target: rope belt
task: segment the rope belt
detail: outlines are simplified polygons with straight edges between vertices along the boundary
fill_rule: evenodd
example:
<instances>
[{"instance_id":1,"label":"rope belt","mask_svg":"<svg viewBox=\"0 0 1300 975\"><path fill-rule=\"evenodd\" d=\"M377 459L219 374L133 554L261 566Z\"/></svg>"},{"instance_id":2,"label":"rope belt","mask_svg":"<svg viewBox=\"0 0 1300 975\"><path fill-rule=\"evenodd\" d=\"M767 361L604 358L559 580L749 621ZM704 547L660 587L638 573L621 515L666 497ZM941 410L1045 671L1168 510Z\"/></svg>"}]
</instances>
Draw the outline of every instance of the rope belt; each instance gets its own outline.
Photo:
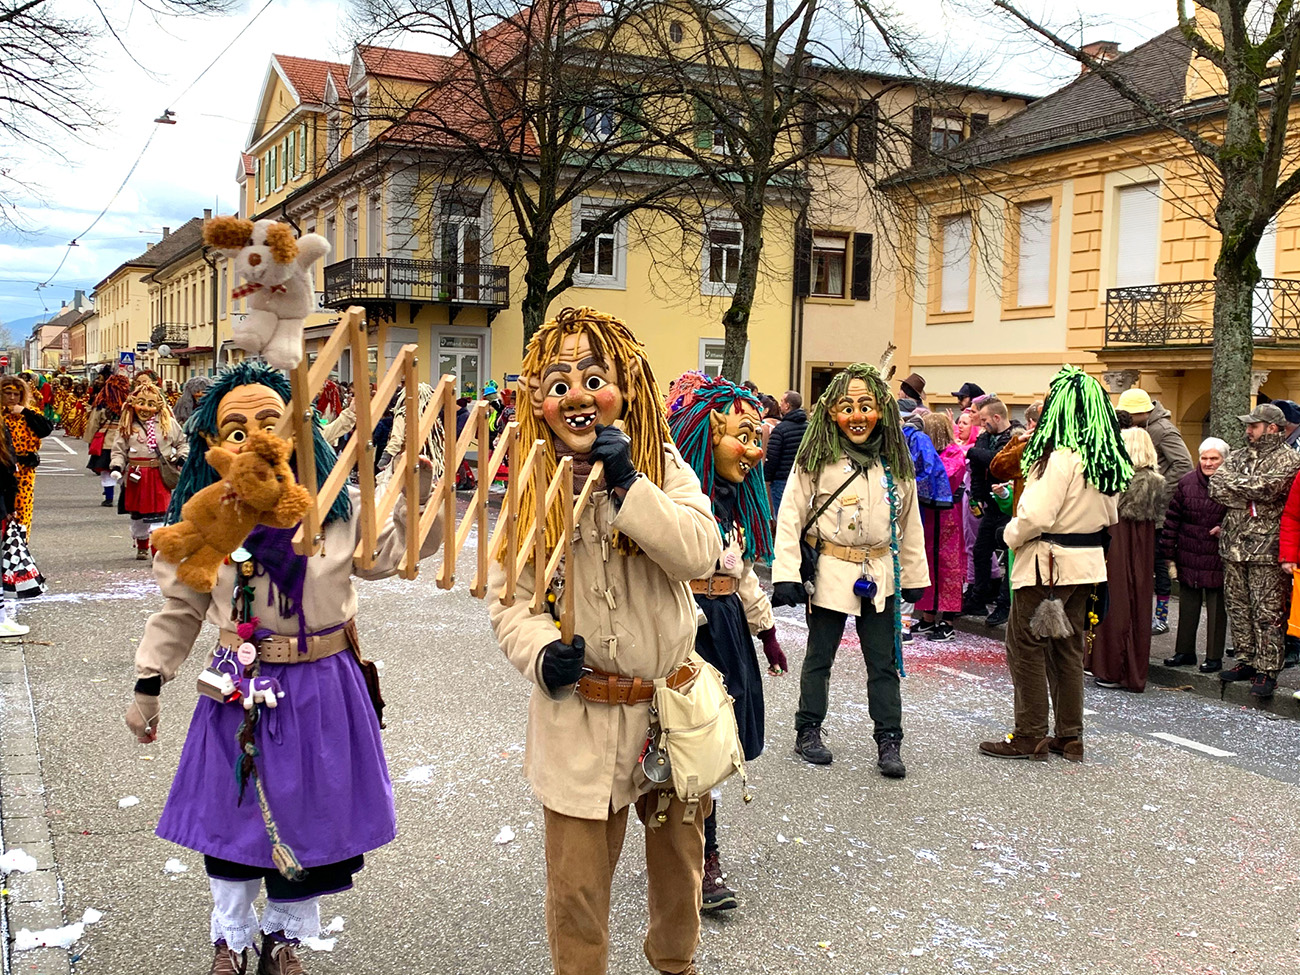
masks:
<instances>
[{"instance_id":1,"label":"rope belt","mask_svg":"<svg viewBox=\"0 0 1300 975\"><path fill-rule=\"evenodd\" d=\"M655 689L653 679L625 676L607 673L593 669L585 673L576 684L576 693L589 702L603 704L637 704L649 702L653 697ZM666 681L668 688L680 690L690 684L696 676L696 668L687 662L669 675Z\"/></svg>"}]
</instances>

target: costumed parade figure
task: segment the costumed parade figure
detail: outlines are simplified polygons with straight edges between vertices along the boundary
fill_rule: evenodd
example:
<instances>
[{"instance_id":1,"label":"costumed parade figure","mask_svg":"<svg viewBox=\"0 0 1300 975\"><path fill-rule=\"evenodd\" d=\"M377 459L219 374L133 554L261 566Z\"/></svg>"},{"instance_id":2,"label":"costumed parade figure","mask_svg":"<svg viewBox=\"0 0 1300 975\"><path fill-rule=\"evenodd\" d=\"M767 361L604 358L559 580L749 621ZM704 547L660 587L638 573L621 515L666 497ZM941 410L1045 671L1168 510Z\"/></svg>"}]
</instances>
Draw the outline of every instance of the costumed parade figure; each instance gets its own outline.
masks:
<instances>
[{"instance_id":1,"label":"costumed parade figure","mask_svg":"<svg viewBox=\"0 0 1300 975\"><path fill-rule=\"evenodd\" d=\"M118 512L131 515L131 535L135 545L137 560L147 560L150 554L149 533L165 518L171 499L171 491L164 479L163 464L173 471L183 462L187 450L182 429L173 417L161 391L149 381L142 381L136 384L122 411L118 426L118 436L112 447L110 475L116 481L124 481Z\"/></svg>"},{"instance_id":2,"label":"costumed parade figure","mask_svg":"<svg viewBox=\"0 0 1300 975\"><path fill-rule=\"evenodd\" d=\"M835 376L813 409L778 512L775 562L772 570L774 606L807 605L808 644L801 675L795 752L811 764L830 764L833 755L823 742L821 728L827 712L831 669L848 616L854 616L868 675L868 700L882 775L903 778L906 770L901 758L901 602L915 603L929 583L914 470L897 406L877 368L858 362Z\"/></svg>"},{"instance_id":3,"label":"costumed parade figure","mask_svg":"<svg viewBox=\"0 0 1300 975\"><path fill-rule=\"evenodd\" d=\"M174 418L184 427L201 402L203 397L211 386L213 381L209 376L195 376L188 380L183 386L174 411Z\"/></svg>"},{"instance_id":4,"label":"costumed parade figure","mask_svg":"<svg viewBox=\"0 0 1300 975\"><path fill-rule=\"evenodd\" d=\"M759 636L772 675L783 674L789 666L777 639L769 600L761 588L753 566L758 559L770 563L772 552L771 517L762 466L763 446L762 405L757 396L727 380L689 372L673 383L668 394L668 424L679 451L695 472L711 501L724 552L710 573L690 583L697 604L706 621L697 631L695 651L723 674L729 693L733 696L740 739L747 763L760 755L764 746L764 702L761 672L755 655L752 635ZM704 911L728 910L738 905L722 869L716 831L718 791L714 790L714 808L705 821L705 866L702 894Z\"/></svg>"},{"instance_id":5,"label":"costumed parade figure","mask_svg":"<svg viewBox=\"0 0 1300 975\"><path fill-rule=\"evenodd\" d=\"M1106 550L1110 528L1118 519L1116 495L1125 489L1134 472L1120 435L1118 419L1101 384L1078 368L1066 366L1052 380L1039 423L1024 450L1021 464L1027 480L1017 511L1005 528L1005 541L1013 556L1011 583L1013 594L1006 638L1008 665L1014 687L1015 727L1003 740L980 743L979 752L997 758L1046 760L1052 751L1074 761L1083 760L1083 671L1090 617L1105 617ZM1055 737L1048 737L1049 704L1055 712Z\"/></svg>"},{"instance_id":6,"label":"costumed parade figure","mask_svg":"<svg viewBox=\"0 0 1300 975\"><path fill-rule=\"evenodd\" d=\"M104 498L100 505L107 507L113 506L116 482L111 473L113 448L117 440L121 415L130 394L130 383L126 376L119 373L104 376L93 402L86 433L89 441L89 455L86 467L99 475Z\"/></svg>"},{"instance_id":7,"label":"costumed parade figure","mask_svg":"<svg viewBox=\"0 0 1300 975\"><path fill-rule=\"evenodd\" d=\"M575 492L579 492L595 462L603 463L603 480L576 525L571 561L547 593L551 612L531 613L533 574L525 572L517 582L513 606L493 599L490 610L493 631L510 662L534 685L529 706L525 774L545 808L546 912L548 937L555 975L602 975L608 970L610 888L632 805L644 824L650 924L643 948L652 966L664 973L691 973L699 937L705 818L712 807L708 793L685 803L663 777L653 782L651 703L657 680L683 697L701 683L703 662L693 655L698 615L688 582L710 576L722 554L722 540L711 502L700 490L699 480L672 445L661 399L643 347L622 322L589 308L567 308L533 335L521 369L519 422L522 443L544 440L548 477L564 455L574 458ZM531 483L522 484L517 532L524 538L537 520ZM577 632L569 645L558 638L557 618L566 600L574 600ZM551 547L563 533L562 513L553 505L542 529ZM494 561L488 591L499 592L506 580L505 569Z\"/></svg>"},{"instance_id":8,"label":"costumed parade figure","mask_svg":"<svg viewBox=\"0 0 1300 975\"><path fill-rule=\"evenodd\" d=\"M20 599L38 597L46 591L45 581L29 551L26 531L16 516L19 493L18 465L7 435L0 438L0 570L2 574L3 600L0 604L0 637L17 637L29 633L29 627L19 624L17 606Z\"/></svg>"},{"instance_id":9,"label":"costumed parade figure","mask_svg":"<svg viewBox=\"0 0 1300 975\"><path fill-rule=\"evenodd\" d=\"M349 889L367 854L396 836L392 790L380 736L378 685L373 665L361 659L355 617L358 600L352 577L383 578L396 572L405 551L405 496L379 531L375 566L364 571L352 561L361 533L356 490L339 493L325 519L322 551L311 559L294 553L293 530L259 524L219 567L210 593L179 582L177 567L157 557L153 568L166 604L149 619L136 654L137 687L125 721L142 744L158 738L161 686L172 679L192 650L205 620L219 632L165 809L156 828L159 836L203 854L213 899L211 921L212 975L249 974L249 948L260 952L259 975L296 975L304 971L295 951L300 939L320 934L319 897ZM168 520L174 523L197 493L223 480L205 456L216 447L239 456L245 442L254 448L287 408L291 388L282 374L262 364L242 363L222 373L190 421L190 454L173 496ZM322 481L334 465L335 455L315 431L315 464ZM433 555L441 535L436 523L420 556ZM268 904L259 920L253 906L265 882Z\"/></svg>"},{"instance_id":10,"label":"costumed parade figure","mask_svg":"<svg viewBox=\"0 0 1300 975\"><path fill-rule=\"evenodd\" d=\"M83 380L77 380L73 385L70 396L68 410L63 417L63 428L72 438L81 439L85 436L89 410L89 401L87 391L87 383Z\"/></svg>"},{"instance_id":11,"label":"costumed parade figure","mask_svg":"<svg viewBox=\"0 0 1300 975\"><path fill-rule=\"evenodd\" d=\"M34 394L28 384L17 376L7 375L0 378L0 400L3 404L8 436L16 467L17 493L13 514L22 526L26 535L30 536L34 504L34 493L36 469L40 462L39 452L43 438L52 433L53 425L36 407Z\"/></svg>"}]
</instances>

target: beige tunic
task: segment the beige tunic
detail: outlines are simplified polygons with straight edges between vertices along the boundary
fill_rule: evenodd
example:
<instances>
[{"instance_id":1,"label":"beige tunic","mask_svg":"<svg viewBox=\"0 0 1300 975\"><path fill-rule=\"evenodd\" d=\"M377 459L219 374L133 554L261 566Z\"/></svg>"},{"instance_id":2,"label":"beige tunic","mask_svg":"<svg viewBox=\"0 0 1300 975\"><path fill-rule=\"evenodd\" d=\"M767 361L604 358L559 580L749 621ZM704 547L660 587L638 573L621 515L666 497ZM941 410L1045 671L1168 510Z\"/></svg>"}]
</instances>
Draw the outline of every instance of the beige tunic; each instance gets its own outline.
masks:
<instances>
[{"instance_id":1,"label":"beige tunic","mask_svg":"<svg viewBox=\"0 0 1300 975\"><path fill-rule=\"evenodd\" d=\"M111 467L125 471L130 461L157 460L159 456L183 464L188 452L188 442L179 424L173 419L169 424L157 423L157 449L149 446L147 434L143 425L138 422L134 424L129 437L118 436L112 443L111 454Z\"/></svg>"},{"instance_id":2,"label":"beige tunic","mask_svg":"<svg viewBox=\"0 0 1300 975\"><path fill-rule=\"evenodd\" d=\"M721 541L709 502L691 468L669 446L662 489L643 476L635 482L617 510L608 494L597 490L575 529L572 564L566 567L566 584L562 599L575 599L576 633L586 640L586 665L602 671L650 679L667 677L685 661L694 647L697 611L687 582L707 574L721 554ZM492 628L509 661L535 684L530 698L524 773L545 807L575 818L604 820L649 789L637 762L648 731L648 703L633 705L593 704L576 695L570 685L552 697L541 680L542 650L560 636L551 616L531 614L532 574L527 572L517 583L515 605L506 608L496 597L505 581L504 569L494 562L489 577L489 609ZM616 529L639 544L642 554L627 556L613 550L609 540Z\"/></svg>"},{"instance_id":3,"label":"beige tunic","mask_svg":"<svg viewBox=\"0 0 1300 975\"><path fill-rule=\"evenodd\" d=\"M111 454L112 449L118 437L119 425L117 421L108 419L106 411L101 408L95 408L90 413L84 439L89 443L93 440L95 435L102 428L104 433L103 449Z\"/></svg>"},{"instance_id":4,"label":"beige tunic","mask_svg":"<svg viewBox=\"0 0 1300 975\"><path fill-rule=\"evenodd\" d=\"M772 582L800 582L799 538L805 523L849 477L854 481L833 501L809 531L834 544L855 548L884 549L884 554L865 563L866 572L878 585L873 607L883 612L885 600L898 589L923 588L930 584L914 479L895 477L901 585L895 583L892 559L890 511L883 464L878 462L858 476L843 458L828 464L815 476L795 468L786 484L777 522L776 556L772 572ZM861 577L864 566L824 554L818 560L813 605L857 616L861 609L861 599L853 593L853 584Z\"/></svg>"},{"instance_id":5,"label":"beige tunic","mask_svg":"<svg viewBox=\"0 0 1300 975\"><path fill-rule=\"evenodd\" d=\"M1042 584L1072 585L1105 581L1107 576L1103 547L1077 547L1054 544L1038 537L1045 533L1071 534L1096 532L1118 521L1117 498L1106 496L1085 480L1082 459L1077 452L1058 448L1050 456L1042 475L1031 474L1027 480L1016 514L1008 523L1004 532L1005 543L1014 553L1011 580L1012 590Z\"/></svg>"},{"instance_id":6,"label":"beige tunic","mask_svg":"<svg viewBox=\"0 0 1300 975\"><path fill-rule=\"evenodd\" d=\"M739 580L737 593L741 600L751 634L756 635L772 627L774 623L770 601L762 589L754 568L754 562L743 560L744 547L737 533L732 533L724 543L723 551L712 572L698 578L705 579L716 577L731 577ZM728 570L726 563L728 554L733 557L733 566Z\"/></svg>"},{"instance_id":7,"label":"beige tunic","mask_svg":"<svg viewBox=\"0 0 1300 975\"><path fill-rule=\"evenodd\" d=\"M400 497L388 522L380 527L374 567L365 571L353 561L353 552L359 540L359 493L351 487L352 518L327 525L322 552L308 559L308 574L304 589L304 614L309 634L347 622L357 614L357 593L351 576L377 580L396 573L405 551L405 496ZM221 629L235 629L231 605L236 569L228 563L220 568L216 586L211 593L198 593L177 580L174 566L156 557L152 568L165 601L163 607L149 618L136 653L136 677L160 676L170 682L191 651L205 620ZM283 636L298 637L298 616L281 616L276 600L270 599L270 587L264 583L255 586L254 612L261 626ZM441 540L440 515L420 552L421 559L436 553Z\"/></svg>"}]
</instances>

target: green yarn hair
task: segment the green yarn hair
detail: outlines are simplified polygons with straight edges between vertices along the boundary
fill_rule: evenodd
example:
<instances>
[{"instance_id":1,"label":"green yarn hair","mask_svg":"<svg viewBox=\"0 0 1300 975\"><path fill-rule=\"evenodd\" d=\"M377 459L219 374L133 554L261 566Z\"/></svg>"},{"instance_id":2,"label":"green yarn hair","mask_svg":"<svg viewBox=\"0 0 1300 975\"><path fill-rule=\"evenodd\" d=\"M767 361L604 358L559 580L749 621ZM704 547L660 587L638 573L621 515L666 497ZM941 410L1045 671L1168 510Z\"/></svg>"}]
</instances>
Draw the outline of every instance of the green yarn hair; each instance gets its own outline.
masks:
<instances>
[{"instance_id":1,"label":"green yarn hair","mask_svg":"<svg viewBox=\"0 0 1300 975\"><path fill-rule=\"evenodd\" d=\"M878 419L875 427L863 448L866 452L879 455L896 477L907 481L916 477L911 456L902 432L901 414L887 384L875 366L864 363L854 363L836 375L813 407L809 417L805 433L795 458L795 467L811 474L817 474L828 464L843 457L848 443L833 416L835 403L845 395L851 380L856 379L864 381L876 400Z\"/></svg>"},{"instance_id":2,"label":"green yarn hair","mask_svg":"<svg viewBox=\"0 0 1300 975\"><path fill-rule=\"evenodd\" d=\"M1082 460L1086 480L1104 494L1112 496L1124 490L1133 476L1133 465L1122 440L1118 418L1105 391L1099 382L1079 368L1067 365L1051 380L1040 421L1022 455L1022 471L1027 475L1032 471L1040 476L1054 450L1065 449L1077 452Z\"/></svg>"},{"instance_id":3,"label":"green yarn hair","mask_svg":"<svg viewBox=\"0 0 1300 975\"><path fill-rule=\"evenodd\" d=\"M188 458L173 492L165 523L173 524L181 520L181 508L195 493L219 480L219 475L206 461L208 446L204 434L216 436L218 432L217 414L220 402L232 389L247 385L263 385L271 389L288 405L292 398L290 381L279 371L263 363L244 361L223 370L206 392L185 426L190 448ZM324 439L318 415L313 409L314 452L318 483L323 483L337 460L335 452ZM345 486L335 498L325 518L325 524L350 518L351 506L349 494Z\"/></svg>"}]
</instances>

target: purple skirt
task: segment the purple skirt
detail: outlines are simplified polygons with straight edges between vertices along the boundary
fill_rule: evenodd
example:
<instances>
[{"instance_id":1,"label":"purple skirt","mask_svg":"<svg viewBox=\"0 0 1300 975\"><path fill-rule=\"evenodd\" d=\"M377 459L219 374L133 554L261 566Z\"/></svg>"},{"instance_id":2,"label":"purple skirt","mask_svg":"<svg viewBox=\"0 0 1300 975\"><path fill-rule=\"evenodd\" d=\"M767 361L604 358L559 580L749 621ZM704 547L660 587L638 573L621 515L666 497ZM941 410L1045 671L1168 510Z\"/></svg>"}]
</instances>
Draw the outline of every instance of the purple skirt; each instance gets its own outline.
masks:
<instances>
[{"instance_id":1,"label":"purple skirt","mask_svg":"<svg viewBox=\"0 0 1300 975\"><path fill-rule=\"evenodd\" d=\"M289 845L305 867L334 863L378 848L395 839L396 827L392 788L382 745L380 729L361 673L352 654L343 652L313 663L262 666L261 675L277 679L285 695L274 709L263 708L256 734L258 770L282 841ZM240 702L224 704L203 696L199 697L171 791L157 828L158 836L201 853L242 864L272 868L271 849L257 801L254 783L250 782L240 805L235 770L239 749L236 737L245 712Z\"/></svg>"}]
</instances>

